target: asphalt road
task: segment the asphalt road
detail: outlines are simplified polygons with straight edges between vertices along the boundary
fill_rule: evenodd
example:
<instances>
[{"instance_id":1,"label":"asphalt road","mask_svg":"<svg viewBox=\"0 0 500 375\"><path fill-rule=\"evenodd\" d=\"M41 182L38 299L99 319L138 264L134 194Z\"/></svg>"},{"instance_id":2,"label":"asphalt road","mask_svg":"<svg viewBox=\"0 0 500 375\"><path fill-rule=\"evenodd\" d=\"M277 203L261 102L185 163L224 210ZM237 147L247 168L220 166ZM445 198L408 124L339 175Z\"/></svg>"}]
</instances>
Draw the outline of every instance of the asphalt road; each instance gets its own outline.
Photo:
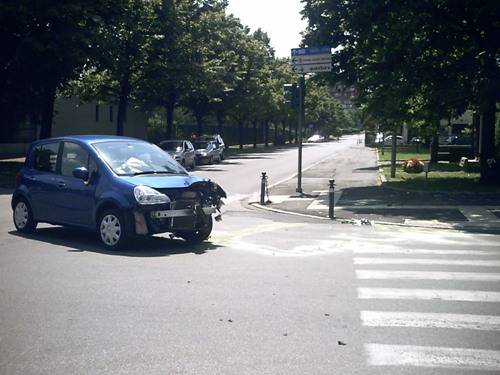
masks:
<instances>
[{"instance_id":1,"label":"asphalt road","mask_svg":"<svg viewBox=\"0 0 500 375\"><path fill-rule=\"evenodd\" d=\"M210 241L196 247L185 246L180 240L161 237L135 243L134 250L112 253L102 250L93 235L75 230L44 225L32 236L19 236L12 225L8 194L0 195L0 362L0 374L399 374L500 374L500 236L459 232L332 224L254 210L233 200L222 222L217 223ZM250 194L258 189L258 182L248 176L259 175L264 165L279 179L293 173L296 160L292 150L257 158L234 159L205 171L228 190L231 196ZM350 147L348 139L344 144L325 144L311 147L305 165L334 152L334 147Z\"/></svg>"}]
</instances>

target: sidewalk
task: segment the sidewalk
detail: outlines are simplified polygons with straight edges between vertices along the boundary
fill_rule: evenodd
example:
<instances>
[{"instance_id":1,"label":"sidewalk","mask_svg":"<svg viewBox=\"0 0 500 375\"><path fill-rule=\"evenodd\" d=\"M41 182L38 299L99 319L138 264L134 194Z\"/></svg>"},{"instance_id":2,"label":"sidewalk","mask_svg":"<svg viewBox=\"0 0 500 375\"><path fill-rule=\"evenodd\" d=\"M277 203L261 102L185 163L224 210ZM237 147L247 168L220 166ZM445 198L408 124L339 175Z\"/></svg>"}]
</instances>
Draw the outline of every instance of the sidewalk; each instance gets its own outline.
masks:
<instances>
[{"instance_id":1,"label":"sidewalk","mask_svg":"<svg viewBox=\"0 0 500 375\"><path fill-rule=\"evenodd\" d=\"M260 208L297 215L305 215L328 221L328 188L330 179L335 179L335 216L337 221L348 221L359 224L361 219L377 224L382 224L492 232L500 232L500 193L445 193L405 191L388 188L380 184L376 154L374 150L358 144L303 171L302 183L303 195L296 193L297 181L296 177L274 186L270 180L269 195L269 203L264 206L259 205L260 197L254 196L248 203Z\"/></svg>"}]
</instances>

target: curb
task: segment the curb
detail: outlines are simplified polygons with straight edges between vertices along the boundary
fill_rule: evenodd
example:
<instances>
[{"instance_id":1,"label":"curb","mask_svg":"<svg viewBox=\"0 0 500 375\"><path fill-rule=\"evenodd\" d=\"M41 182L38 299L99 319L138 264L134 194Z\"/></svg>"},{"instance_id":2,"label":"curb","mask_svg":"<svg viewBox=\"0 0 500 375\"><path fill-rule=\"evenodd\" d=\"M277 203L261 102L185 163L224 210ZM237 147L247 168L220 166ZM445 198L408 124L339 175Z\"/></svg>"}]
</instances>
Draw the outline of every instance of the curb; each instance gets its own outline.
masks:
<instances>
[{"instance_id":1,"label":"curb","mask_svg":"<svg viewBox=\"0 0 500 375\"><path fill-rule=\"evenodd\" d=\"M440 230L469 231L487 232L489 233L500 234L500 226L491 228L486 228L480 225L468 224L470 225L441 223L432 222L426 223L398 223L374 220L369 222L374 226L376 225L385 226L393 226L411 228L418 228ZM349 219L332 220L325 217L305 214L273 208L261 205L258 203L249 202L248 205L255 207L255 208L277 213L300 217L304 217L324 221L328 221L332 223L345 224L351 223Z\"/></svg>"}]
</instances>

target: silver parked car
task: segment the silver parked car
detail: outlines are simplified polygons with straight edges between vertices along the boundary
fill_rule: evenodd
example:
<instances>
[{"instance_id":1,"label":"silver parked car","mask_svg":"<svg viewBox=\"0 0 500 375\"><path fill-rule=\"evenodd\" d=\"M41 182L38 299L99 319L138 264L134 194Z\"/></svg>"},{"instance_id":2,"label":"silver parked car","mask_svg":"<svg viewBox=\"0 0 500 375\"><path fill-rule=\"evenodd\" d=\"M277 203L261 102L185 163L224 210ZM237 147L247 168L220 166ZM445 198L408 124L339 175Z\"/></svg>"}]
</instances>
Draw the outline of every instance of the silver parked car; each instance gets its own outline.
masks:
<instances>
[{"instance_id":1,"label":"silver parked car","mask_svg":"<svg viewBox=\"0 0 500 375\"><path fill-rule=\"evenodd\" d=\"M196 165L195 150L191 142L187 140L167 140L159 143L159 147L168 153L175 160L179 163L186 168L194 169Z\"/></svg>"},{"instance_id":2,"label":"silver parked car","mask_svg":"<svg viewBox=\"0 0 500 375\"><path fill-rule=\"evenodd\" d=\"M212 164L215 162L219 163L221 160L221 148L218 148L215 142L209 141L194 141L196 163L205 163Z\"/></svg>"},{"instance_id":3,"label":"silver parked car","mask_svg":"<svg viewBox=\"0 0 500 375\"><path fill-rule=\"evenodd\" d=\"M220 160L224 160L225 156L224 152L225 150L225 144L222 138L219 134L214 134L212 135L203 135L198 138L198 141L201 141L214 142L216 147L217 148L219 152Z\"/></svg>"}]
</instances>

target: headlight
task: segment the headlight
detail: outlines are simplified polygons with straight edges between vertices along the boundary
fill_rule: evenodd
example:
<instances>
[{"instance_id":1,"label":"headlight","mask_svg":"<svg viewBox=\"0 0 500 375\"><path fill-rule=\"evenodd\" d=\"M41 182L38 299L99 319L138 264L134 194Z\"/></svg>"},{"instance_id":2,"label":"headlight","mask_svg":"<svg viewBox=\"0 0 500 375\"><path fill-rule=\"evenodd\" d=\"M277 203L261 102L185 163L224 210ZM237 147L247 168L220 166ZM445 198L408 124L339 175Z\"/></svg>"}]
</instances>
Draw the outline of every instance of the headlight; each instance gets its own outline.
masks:
<instances>
[{"instance_id":1,"label":"headlight","mask_svg":"<svg viewBox=\"0 0 500 375\"><path fill-rule=\"evenodd\" d=\"M166 195L161 193L156 190L144 185L139 185L134 188L134 195L137 202L142 205L155 204L169 203L170 199Z\"/></svg>"}]
</instances>

